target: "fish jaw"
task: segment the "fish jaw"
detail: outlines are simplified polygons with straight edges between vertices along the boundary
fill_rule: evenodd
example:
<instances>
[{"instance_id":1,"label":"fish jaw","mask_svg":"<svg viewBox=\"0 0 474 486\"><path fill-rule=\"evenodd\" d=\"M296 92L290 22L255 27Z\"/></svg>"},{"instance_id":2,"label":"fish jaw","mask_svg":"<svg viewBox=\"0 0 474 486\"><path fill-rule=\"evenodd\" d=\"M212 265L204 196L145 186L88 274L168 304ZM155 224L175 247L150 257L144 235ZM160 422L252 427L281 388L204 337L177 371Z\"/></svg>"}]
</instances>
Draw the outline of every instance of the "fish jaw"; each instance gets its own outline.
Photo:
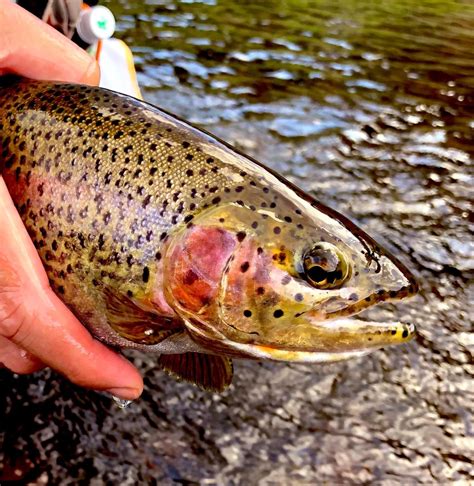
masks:
<instances>
[{"instance_id":1,"label":"fish jaw","mask_svg":"<svg viewBox=\"0 0 474 486\"><path fill-rule=\"evenodd\" d=\"M412 324L404 324L399 322L387 323L381 323L361 321L353 318L341 319L326 322L336 329L339 326L344 328L351 327L362 329L357 333L352 336L354 346L356 341L360 341L360 346L364 346L374 341L377 343L366 349L357 349L349 351L313 351L300 351L288 350L256 345L254 351L264 359L279 361L310 363L327 363L345 360L366 355L386 345L399 344L409 342L416 334L416 327Z\"/></svg>"},{"instance_id":2,"label":"fish jaw","mask_svg":"<svg viewBox=\"0 0 474 486\"><path fill-rule=\"evenodd\" d=\"M218 351L227 353L236 357L264 360L321 364L341 361L364 356L387 345L407 343L415 337L417 328L412 324L406 324L399 322L382 322L364 321L354 318L342 318L323 323L327 333L326 338L334 342L341 339L340 333L343 332L350 337L352 344L351 349L338 349L338 347L315 350L287 349L283 347L239 342L229 339L214 329L212 330L212 341L205 328L195 319L186 322L187 327L193 338L205 348L211 349L218 343L217 347Z\"/></svg>"}]
</instances>

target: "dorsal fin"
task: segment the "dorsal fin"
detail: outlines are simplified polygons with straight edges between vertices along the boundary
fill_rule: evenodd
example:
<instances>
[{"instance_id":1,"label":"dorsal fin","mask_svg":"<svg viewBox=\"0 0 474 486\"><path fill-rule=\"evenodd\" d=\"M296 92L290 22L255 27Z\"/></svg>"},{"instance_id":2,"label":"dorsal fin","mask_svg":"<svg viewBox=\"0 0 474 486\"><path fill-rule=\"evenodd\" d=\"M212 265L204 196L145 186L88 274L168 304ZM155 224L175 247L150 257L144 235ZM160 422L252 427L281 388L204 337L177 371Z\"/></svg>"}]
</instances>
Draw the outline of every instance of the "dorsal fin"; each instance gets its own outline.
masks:
<instances>
[{"instance_id":1,"label":"dorsal fin","mask_svg":"<svg viewBox=\"0 0 474 486\"><path fill-rule=\"evenodd\" d=\"M193 352L179 354L163 354L158 359L158 365L174 377L192 383L205 390L210 391L221 392L230 386L233 374L233 368L232 361L228 358L219 356Z\"/></svg>"},{"instance_id":2,"label":"dorsal fin","mask_svg":"<svg viewBox=\"0 0 474 486\"><path fill-rule=\"evenodd\" d=\"M183 323L178 319L168 316L161 316L152 312L147 311L141 308L127 296L122 294L118 294L108 287L104 285L102 289L106 306L107 320L112 329L124 338L135 343L149 345L157 344L172 335L183 330Z\"/></svg>"}]
</instances>

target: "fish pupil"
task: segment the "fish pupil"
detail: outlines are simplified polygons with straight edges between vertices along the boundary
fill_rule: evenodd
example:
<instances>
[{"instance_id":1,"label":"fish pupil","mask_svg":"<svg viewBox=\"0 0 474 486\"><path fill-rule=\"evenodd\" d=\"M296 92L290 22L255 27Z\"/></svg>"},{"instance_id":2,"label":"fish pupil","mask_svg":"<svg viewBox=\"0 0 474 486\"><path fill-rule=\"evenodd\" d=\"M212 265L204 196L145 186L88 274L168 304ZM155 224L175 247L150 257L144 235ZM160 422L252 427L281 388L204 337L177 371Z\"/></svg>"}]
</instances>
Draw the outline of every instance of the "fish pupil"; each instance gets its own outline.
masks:
<instances>
[{"instance_id":1,"label":"fish pupil","mask_svg":"<svg viewBox=\"0 0 474 486\"><path fill-rule=\"evenodd\" d=\"M315 282L320 282L326 279L327 279L328 273L327 271L326 271L321 267L317 265L314 265L307 270L307 275L310 279L311 280Z\"/></svg>"},{"instance_id":2,"label":"fish pupil","mask_svg":"<svg viewBox=\"0 0 474 486\"><path fill-rule=\"evenodd\" d=\"M304 276L306 280L314 286L320 288L335 288L340 287L349 276L350 269L344 257L333 245L320 243L314 246L305 254L303 259L304 271Z\"/></svg>"}]
</instances>

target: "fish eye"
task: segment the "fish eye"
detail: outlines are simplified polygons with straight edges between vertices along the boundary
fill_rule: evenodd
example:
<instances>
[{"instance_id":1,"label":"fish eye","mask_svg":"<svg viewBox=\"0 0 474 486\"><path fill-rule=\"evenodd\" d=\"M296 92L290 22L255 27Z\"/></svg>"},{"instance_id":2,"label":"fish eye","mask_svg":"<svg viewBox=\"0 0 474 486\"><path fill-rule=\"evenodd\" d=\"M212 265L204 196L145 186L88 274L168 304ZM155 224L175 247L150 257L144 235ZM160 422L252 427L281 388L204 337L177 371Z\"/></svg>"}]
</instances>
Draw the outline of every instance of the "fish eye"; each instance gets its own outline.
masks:
<instances>
[{"instance_id":1,"label":"fish eye","mask_svg":"<svg viewBox=\"0 0 474 486\"><path fill-rule=\"evenodd\" d=\"M303 266L305 279L313 286L319 289L331 289L340 288L350 275L350 266L344 254L333 245L325 242L321 242L316 244L310 249L305 252L303 256Z\"/></svg>"}]
</instances>

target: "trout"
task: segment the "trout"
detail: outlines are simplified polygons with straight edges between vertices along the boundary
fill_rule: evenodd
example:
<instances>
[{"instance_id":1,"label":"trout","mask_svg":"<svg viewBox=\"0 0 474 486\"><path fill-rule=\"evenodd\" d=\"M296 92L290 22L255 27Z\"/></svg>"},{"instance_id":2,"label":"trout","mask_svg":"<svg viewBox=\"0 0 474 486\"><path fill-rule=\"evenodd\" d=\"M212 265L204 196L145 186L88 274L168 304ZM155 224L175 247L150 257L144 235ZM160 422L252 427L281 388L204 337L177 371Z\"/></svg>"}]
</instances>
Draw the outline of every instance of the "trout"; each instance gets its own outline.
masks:
<instances>
[{"instance_id":1,"label":"trout","mask_svg":"<svg viewBox=\"0 0 474 486\"><path fill-rule=\"evenodd\" d=\"M97 87L16 79L5 83L0 89L0 171L44 265L54 291L96 338L112 346L158 353L157 363L171 374L209 390L223 391L232 382L232 357L310 363L330 362L361 356L385 345L408 342L416 334L413 324L365 321L352 316L381 301L396 301L416 293L418 286L408 269L347 218L314 199L276 173L217 138L164 111L136 99Z\"/></svg>"}]
</instances>

